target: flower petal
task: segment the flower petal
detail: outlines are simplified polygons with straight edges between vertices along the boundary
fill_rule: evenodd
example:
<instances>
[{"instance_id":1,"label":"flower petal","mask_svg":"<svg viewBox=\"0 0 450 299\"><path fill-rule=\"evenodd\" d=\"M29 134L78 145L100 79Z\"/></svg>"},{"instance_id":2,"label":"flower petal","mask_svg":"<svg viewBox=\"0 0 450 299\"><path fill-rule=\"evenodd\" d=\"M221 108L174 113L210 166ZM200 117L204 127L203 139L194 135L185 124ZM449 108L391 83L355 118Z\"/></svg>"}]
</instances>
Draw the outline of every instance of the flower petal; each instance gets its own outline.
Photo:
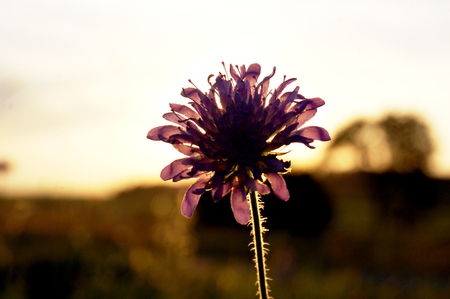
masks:
<instances>
[{"instance_id":1,"label":"flower petal","mask_svg":"<svg viewBox=\"0 0 450 299\"><path fill-rule=\"evenodd\" d=\"M169 121L184 127L186 127L186 125L179 116L172 112L168 112L170 113L165 113L163 116L163 118Z\"/></svg>"},{"instance_id":2,"label":"flower petal","mask_svg":"<svg viewBox=\"0 0 450 299\"><path fill-rule=\"evenodd\" d=\"M322 106L326 103L325 102L323 99L317 97L315 98L307 99L308 103L308 104L305 109L307 110L310 109L314 109Z\"/></svg>"},{"instance_id":3,"label":"flower petal","mask_svg":"<svg viewBox=\"0 0 450 299\"><path fill-rule=\"evenodd\" d=\"M266 185L257 180L247 177L246 177L245 181L245 185L249 188L262 194L262 195L266 195L270 193L270 188Z\"/></svg>"},{"instance_id":4,"label":"flower petal","mask_svg":"<svg viewBox=\"0 0 450 299\"><path fill-rule=\"evenodd\" d=\"M290 198L290 195L288 190L284 179L281 175L277 173L272 172L270 173L266 173L266 175L270 183L275 195L280 199L286 201Z\"/></svg>"},{"instance_id":5,"label":"flower petal","mask_svg":"<svg viewBox=\"0 0 450 299\"><path fill-rule=\"evenodd\" d=\"M230 181L224 181L224 175L219 173L216 173L213 179L212 184L212 194L213 200L217 201L230 192L230 191L232 187L232 182Z\"/></svg>"},{"instance_id":6,"label":"flower petal","mask_svg":"<svg viewBox=\"0 0 450 299\"><path fill-rule=\"evenodd\" d=\"M232 85L230 81L226 80L225 81L222 77L218 76L216 79L216 85L219 93L220 101L222 107L225 108L231 105L232 105L231 92L232 94Z\"/></svg>"},{"instance_id":7,"label":"flower petal","mask_svg":"<svg viewBox=\"0 0 450 299\"><path fill-rule=\"evenodd\" d=\"M184 171L192 167L194 161L190 158L182 158L174 161L165 167L161 172L160 177L165 181L173 178Z\"/></svg>"},{"instance_id":8,"label":"flower petal","mask_svg":"<svg viewBox=\"0 0 450 299\"><path fill-rule=\"evenodd\" d=\"M260 88L261 88L260 92L263 98L264 98L267 96L269 88L270 80L274 75L276 71L276 67L274 66L271 74L267 76L257 85L257 89Z\"/></svg>"},{"instance_id":9,"label":"flower petal","mask_svg":"<svg viewBox=\"0 0 450 299\"><path fill-rule=\"evenodd\" d=\"M183 88L181 94L184 97L189 98L200 105L201 101L199 95L199 90L196 88L188 87L190 88Z\"/></svg>"},{"instance_id":10,"label":"flower petal","mask_svg":"<svg viewBox=\"0 0 450 299\"><path fill-rule=\"evenodd\" d=\"M316 114L317 110L318 109L309 109L311 110L302 111L304 112L300 113L296 120L297 124L297 128L301 127L303 124L309 120Z\"/></svg>"},{"instance_id":11,"label":"flower petal","mask_svg":"<svg viewBox=\"0 0 450 299\"><path fill-rule=\"evenodd\" d=\"M172 179L173 182L177 182L186 179L190 179L194 177L197 177L201 174L199 173L193 173L191 169L185 169L185 170L174 176Z\"/></svg>"},{"instance_id":12,"label":"flower petal","mask_svg":"<svg viewBox=\"0 0 450 299\"><path fill-rule=\"evenodd\" d=\"M279 109L288 110L284 108L294 101L297 97L299 89L298 85L292 92L287 92L282 95L280 99L281 103Z\"/></svg>"},{"instance_id":13,"label":"flower petal","mask_svg":"<svg viewBox=\"0 0 450 299\"><path fill-rule=\"evenodd\" d=\"M245 191L245 188L242 186L236 186L232 189L231 196L231 205L234 216L236 220L239 224L246 225L249 221L251 217L250 208Z\"/></svg>"},{"instance_id":14,"label":"flower petal","mask_svg":"<svg viewBox=\"0 0 450 299\"><path fill-rule=\"evenodd\" d=\"M249 81L250 86L254 86L256 84L257 80L259 77L261 69L261 66L258 64L254 63L249 66L244 76L244 79L248 81Z\"/></svg>"},{"instance_id":15,"label":"flower petal","mask_svg":"<svg viewBox=\"0 0 450 299\"><path fill-rule=\"evenodd\" d=\"M171 125L166 125L164 126L159 126L152 129L151 129L147 135L147 138L155 141L160 140L167 142L168 138L173 135L178 134L182 132L179 127Z\"/></svg>"},{"instance_id":16,"label":"flower petal","mask_svg":"<svg viewBox=\"0 0 450 299\"><path fill-rule=\"evenodd\" d=\"M166 142L171 143L182 143L195 144L198 142L198 138L196 136L190 135L186 133L182 133L180 134L176 134L172 135L168 138L167 138Z\"/></svg>"},{"instance_id":17,"label":"flower petal","mask_svg":"<svg viewBox=\"0 0 450 299\"><path fill-rule=\"evenodd\" d=\"M234 66L230 64L230 70L229 68L230 74L234 80L235 82L239 82L240 81L240 77L238 73L237 73L235 68Z\"/></svg>"},{"instance_id":18,"label":"flower petal","mask_svg":"<svg viewBox=\"0 0 450 299\"><path fill-rule=\"evenodd\" d=\"M209 181L209 177L205 176L200 178L195 182L195 183L188 188L184 196L181 206L181 211L182 215L188 218L191 218L200 198L202 193L204 193L205 189L205 187Z\"/></svg>"},{"instance_id":19,"label":"flower petal","mask_svg":"<svg viewBox=\"0 0 450 299\"><path fill-rule=\"evenodd\" d=\"M296 81L296 78L290 78L292 79L284 80L274 92L272 96L269 101L269 104L274 103L278 98L284 89L285 88L290 84L295 81Z\"/></svg>"},{"instance_id":20,"label":"flower petal","mask_svg":"<svg viewBox=\"0 0 450 299\"><path fill-rule=\"evenodd\" d=\"M200 153L200 149L197 147L193 147L195 146L187 145L179 142L175 142L171 145L181 153L188 156L192 156L197 155Z\"/></svg>"},{"instance_id":21,"label":"flower petal","mask_svg":"<svg viewBox=\"0 0 450 299\"><path fill-rule=\"evenodd\" d=\"M304 137L314 139L312 140L328 141L331 139L328 132L323 128L321 127L313 126L309 126L311 127L306 127L301 129L294 134L297 135Z\"/></svg>"},{"instance_id":22,"label":"flower petal","mask_svg":"<svg viewBox=\"0 0 450 299\"><path fill-rule=\"evenodd\" d=\"M184 105L172 103L170 103L170 106L173 111L186 117L187 118L194 119L198 119L199 117L199 116L195 111L188 107Z\"/></svg>"},{"instance_id":23,"label":"flower petal","mask_svg":"<svg viewBox=\"0 0 450 299\"><path fill-rule=\"evenodd\" d=\"M290 161L286 162L277 158L273 155L263 157L261 160L258 161L257 166L261 171L265 173L270 172L287 172L290 166Z\"/></svg>"}]
</instances>

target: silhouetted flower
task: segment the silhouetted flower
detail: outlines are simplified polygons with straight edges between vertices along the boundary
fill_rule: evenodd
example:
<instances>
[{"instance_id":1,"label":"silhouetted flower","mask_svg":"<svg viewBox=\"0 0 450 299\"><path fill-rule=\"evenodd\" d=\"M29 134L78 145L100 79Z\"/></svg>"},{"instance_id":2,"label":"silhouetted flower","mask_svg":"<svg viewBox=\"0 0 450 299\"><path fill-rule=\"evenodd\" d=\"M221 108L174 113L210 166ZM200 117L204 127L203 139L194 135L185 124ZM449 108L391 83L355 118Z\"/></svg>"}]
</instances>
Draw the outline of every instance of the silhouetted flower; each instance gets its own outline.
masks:
<instances>
[{"instance_id":1,"label":"silhouetted flower","mask_svg":"<svg viewBox=\"0 0 450 299\"><path fill-rule=\"evenodd\" d=\"M161 177L164 181L171 179L175 182L190 178L197 178L196 182L188 188L184 196L181 209L183 216L191 217L198 203L200 196L207 190L211 190L213 199L218 200L231 191L231 205L236 221L241 224L247 224L251 216L247 195L251 189L265 195L271 192L266 182L268 181L275 195L282 200L289 200L289 191L281 174L289 171L290 163L277 158L281 153L274 151L296 141L312 148L311 143L315 140L327 141L331 139L325 129L316 126L300 127L315 115L318 107L324 105L324 101L319 98L307 99L298 93L299 87L290 92L283 93L285 87L297 79L286 79L273 91L269 91L269 83L275 72L275 67L270 75L258 82L261 68L259 64L251 64L247 70L244 65L239 68L230 66L230 75L219 73L208 92L204 93L194 86L182 90L181 95L190 99L190 107L178 104L170 104L172 112L162 115L165 119L176 124L156 127L149 132L147 137L152 140L160 140L171 144L180 152L188 156L174 161L162 170Z\"/></svg>"}]
</instances>

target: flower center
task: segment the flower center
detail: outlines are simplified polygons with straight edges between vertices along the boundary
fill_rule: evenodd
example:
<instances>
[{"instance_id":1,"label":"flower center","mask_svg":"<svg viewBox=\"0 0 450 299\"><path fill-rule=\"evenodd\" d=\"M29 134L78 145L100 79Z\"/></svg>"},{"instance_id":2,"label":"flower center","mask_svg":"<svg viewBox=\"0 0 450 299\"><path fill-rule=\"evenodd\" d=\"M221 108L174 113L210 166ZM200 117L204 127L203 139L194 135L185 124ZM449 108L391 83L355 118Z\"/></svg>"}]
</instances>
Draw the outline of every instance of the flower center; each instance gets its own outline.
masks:
<instances>
[{"instance_id":1,"label":"flower center","mask_svg":"<svg viewBox=\"0 0 450 299\"><path fill-rule=\"evenodd\" d=\"M227 110L216 123L219 129L217 141L225 158L229 159L238 165L247 166L253 166L256 161L261 157L267 147L267 136L262 135L262 128L263 124L255 121L256 118L253 111L246 105L228 107Z\"/></svg>"}]
</instances>

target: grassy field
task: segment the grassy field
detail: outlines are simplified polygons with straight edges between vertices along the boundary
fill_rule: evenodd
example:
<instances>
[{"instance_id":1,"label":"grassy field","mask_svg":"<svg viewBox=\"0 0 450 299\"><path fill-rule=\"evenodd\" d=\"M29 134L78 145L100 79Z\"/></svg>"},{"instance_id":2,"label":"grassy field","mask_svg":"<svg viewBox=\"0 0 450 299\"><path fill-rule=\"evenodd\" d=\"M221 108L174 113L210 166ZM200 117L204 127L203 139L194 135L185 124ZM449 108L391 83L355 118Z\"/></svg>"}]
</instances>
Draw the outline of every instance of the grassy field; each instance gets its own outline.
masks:
<instances>
[{"instance_id":1,"label":"grassy field","mask_svg":"<svg viewBox=\"0 0 450 299\"><path fill-rule=\"evenodd\" d=\"M250 241L250 228L236 224L212 225L206 222L196 213L194 219L186 219L180 215L179 206L183 190L155 187L129 190L105 201L34 198L0 199L0 298L11 299L34 298L161 298L256 298L255 271L248 245ZM313 236L302 236L287 227L276 227L265 235L271 247L268 258L269 276L274 280L270 283L273 298L347 298L351 299L380 298L442 299L450 297L450 205L447 201L448 183L439 181L437 186L438 201L413 222L402 222L383 211L367 190L367 184L358 176L329 178L321 181L321 186L330 197L333 212L328 224L321 232Z\"/></svg>"}]
</instances>

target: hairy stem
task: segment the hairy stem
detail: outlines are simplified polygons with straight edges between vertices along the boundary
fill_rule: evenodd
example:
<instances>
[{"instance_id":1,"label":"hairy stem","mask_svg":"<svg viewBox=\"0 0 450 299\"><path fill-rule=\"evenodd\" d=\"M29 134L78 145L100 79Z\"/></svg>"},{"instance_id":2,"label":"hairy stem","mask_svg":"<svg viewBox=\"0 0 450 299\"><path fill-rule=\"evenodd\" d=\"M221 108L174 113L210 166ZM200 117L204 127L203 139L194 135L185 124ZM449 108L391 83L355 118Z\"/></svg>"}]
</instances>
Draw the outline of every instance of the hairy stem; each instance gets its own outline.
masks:
<instances>
[{"instance_id":1,"label":"hairy stem","mask_svg":"<svg viewBox=\"0 0 450 299\"><path fill-rule=\"evenodd\" d=\"M254 192L250 192L249 199L251 207L251 219L253 242L253 248L251 249L255 251L255 256L254 260L257 271L257 276L258 292L260 299L269 299L269 287L267 281L267 270L265 264L265 257L267 250L263 247L267 244L263 240L263 234L266 230L263 226L265 219L261 217L260 211L262 207L262 203L259 195L256 191Z\"/></svg>"}]
</instances>

